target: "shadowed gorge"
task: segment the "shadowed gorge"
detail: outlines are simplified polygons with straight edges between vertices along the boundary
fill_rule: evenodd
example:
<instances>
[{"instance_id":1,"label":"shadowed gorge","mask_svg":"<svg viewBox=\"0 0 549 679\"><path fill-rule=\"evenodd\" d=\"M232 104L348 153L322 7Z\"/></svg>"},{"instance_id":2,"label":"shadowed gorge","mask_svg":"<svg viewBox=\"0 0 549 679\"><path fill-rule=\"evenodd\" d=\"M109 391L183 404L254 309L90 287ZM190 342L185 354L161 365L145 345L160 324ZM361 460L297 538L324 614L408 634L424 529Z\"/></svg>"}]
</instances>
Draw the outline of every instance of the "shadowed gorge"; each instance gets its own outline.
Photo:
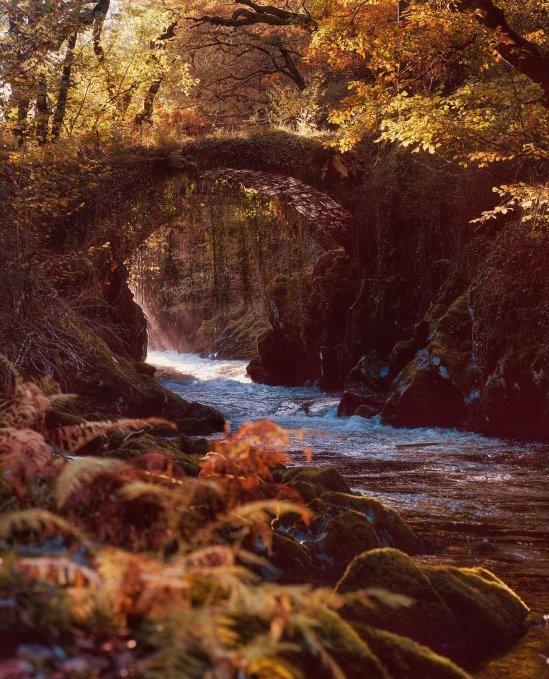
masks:
<instances>
[{"instance_id":1,"label":"shadowed gorge","mask_svg":"<svg viewBox=\"0 0 549 679\"><path fill-rule=\"evenodd\" d=\"M321 0L267 4L250 0L0 0L0 679L539 679L547 668L547 511L545 475L549 438L549 252L547 158L548 110L546 8L542 0L478 0L470 1Z\"/></svg>"}]
</instances>

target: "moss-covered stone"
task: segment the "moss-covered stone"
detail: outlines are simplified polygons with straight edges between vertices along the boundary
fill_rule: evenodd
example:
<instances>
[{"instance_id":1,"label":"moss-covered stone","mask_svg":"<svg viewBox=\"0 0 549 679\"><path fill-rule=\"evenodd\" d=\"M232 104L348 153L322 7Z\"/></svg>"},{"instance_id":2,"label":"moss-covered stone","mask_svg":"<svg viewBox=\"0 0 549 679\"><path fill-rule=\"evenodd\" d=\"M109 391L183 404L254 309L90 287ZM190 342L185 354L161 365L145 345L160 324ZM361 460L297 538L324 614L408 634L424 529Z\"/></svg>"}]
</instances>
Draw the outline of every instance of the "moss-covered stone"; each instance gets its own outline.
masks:
<instances>
[{"instance_id":1,"label":"moss-covered stone","mask_svg":"<svg viewBox=\"0 0 549 679\"><path fill-rule=\"evenodd\" d=\"M457 623L452 613L427 578L408 556L394 549L385 548L370 551L357 557L353 560L337 585L337 592L346 593L361 589L379 588L408 597L411 605L394 608L379 603L374 607L365 607L358 603L347 606L344 614L350 618L412 638L441 652L446 650L446 639L457 635Z\"/></svg>"},{"instance_id":2,"label":"moss-covered stone","mask_svg":"<svg viewBox=\"0 0 549 679\"><path fill-rule=\"evenodd\" d=\"M200 437L193 437L183 434L177 438L177 445L180 451L186 454L203 456L212 450L212 444L208 439Z\"/></svg>"},{"instance_id":3,"label":"moss-covered stone","mask_svg":"<svg viewBox=\"0 0 549 679\"><path fill-rule=\"evenodd\" d=\"M466 427L485 434L513 437L525 437L549 440L549 347L546 345L537 347L513 347L503 354L477 393L477 398L471 402Z\"/></svg>"},{"instance_id":4,"label":"moss-covered stone","mask_svg":"<svg viewBox=\"0 0 549 679\"><path fill-rule=\"evenodd\" d=\"M161 452L167 454L173 459L177 466L181 468L189 475L195 476L199 473L198 460L201 455L186 452L182 450L179 440L169 440L149 434L144 434L138 437L132 437L128 438L118 434L114 437L109 437L109 449L106 451L109 456L121 459L130 459L148 452Z\"/></svg>"},{"instance_id":5,"label":"moss-covered stone","mask_svg":"<svg viewBox=\"0 0 549 679\"><path fill-rule=\"evenodd\" d=\"M522 601L506 584L485 568L480 567L470 568L443 567L424 567L423 571L427 576L439 595L457 619L467 649L473 656L505 645L513 641L525 631L525 621L529 610Z\"/></svg>"},{"instance_id":6,"label":"moss-covered stone","mask_svg":"<svg viewBox=\"0 0 549 679\"><path fill-rule=\"evenodd\" d=\"M382 421L390 425L407 427L434 426L452 427L461 425L466 415L466 410L463 395L449 378L447 371L440 361L430 356L424 349L400 372L393 382L382 412Z\"/></svg>"},{"instance_id":7,"label":"moss-covered stone","mask_svg":"<svg viewBox=\"0 0 549 679\"><path fill-rule=\"evenodd\" d=\"M374 528L367 522L362 514L353 510L347 510L338 514L327 522L325 529L325 535L323 543L323 553L330 560L331 570L338 576L352 560L357 555L380 546L380 541Z\"/></svg>"},{"instance_id":8,"label":"moss-covered stone","mask_svg":"<svg viewBox=\"0 0 549 679\"><path fill-rule=\"evenodd\" d=\"M56 375L65 389L78 395L87 412L82 413L87 419L99 419L116 415L136 417L161 416L176 422L182 433L203 434L223 430L224 418L216 409L197 403L189 403L164 387L152 377L136 370L134 361L114 354L104 341L78 318L73 317L66 320L66 331L71 337L74 352L78 354L79 360L77 365L60 356L52 356Z\"/></svg>"},{"instance_id":9,"label":"moss-covered stone","mask_svg":"<svg viewBox=\"0 0 549 679\"><path fill-rule=\"evenodd\" d=\"M319 510L323 505L327 506L353 510L361 514L376 532L379 546L395 547L410 554L416 554L422 551L423 546L421 540L402 518L398 512L373 498L363 496L337 492L326 492L320 498Z\"/></svg>"},{"instance_id":10,"label":"moss-covered stone","mask_svg":"<svg viewBox=\"0 0 549 679\"><path fill-rule=\"evenodd\" d=\"M379 588L408 597L411 601L410 606L395 608L380 603L375 607L366 607L358 603L345 606L344 615L353 620L409 637L455 659L470 661L484 657L518 637L524 630L528 609L518 597L498 578L484 569L470 569L442 566L436 567L418 566L406 555L393 549L384 548L370 551L355 558L337 585L337 592L346 593L361 589Z\"/></svg>"},{"instance_id":11,"label":"moss-covered stone","mask_svg":"<svg viewBox=\"0 0 549 679\"><path fill-rule=\"evenodd\" d=\"M347 679L362 679L366 677L373 679L390 679L390 675L365 641L362 640L355 630L338 615L328 610L318 612L317 618L318 626L316 632L326 646L329 653ZM328 671L323 672L320 658L314 656L311 660L304 658L304 674L308 677L329 677L334 675Z\"/></svg>"},{"instance_id":12,"label":"moss-covered stone","mask_svg":"<svg viewBox=\"0 0 549 679\"><path fill-rule=\"evenodd\" d=\"M382 400L379 395L367 394L354 390L345 390L341 398L337 411L338 416L347 416L358 415L364 417L371 417L379 413L382 405Z\"/></svg>"},{"instance_id":13,"label":"moss-covered stone","mask_svg":"<svg viewBox=\"0 0 549 679\"><path fill-rule=\"evenodd\" d=\"M272 551L269 560L274 567L280 570L280 574L277 580L282 583L301 583L310 582L313 576L314 570L313 561L309 549L290 535L276 531L274 530L272 538Z\"/></svg>"},{"instance_id":14,"label":"moss-covered stone","mask_svg":"<svg viewBox=\"0 0 549 679\"><path fill-rule=\"evenodd\" d=\"M391 376L395 376L412 360L419 349L421 348L415 339L411 339L409 340L402 340L396 343L388 358L387 361Z\"/></svg>"},{"instance_id":15,"label":"moss-covered stone","mask_svg":"<svg viewBox=\"0 0 549 679\"><path fill-rule=\"evenodd\" d=\"M419 644L408 638L397 635L385 630L377 629L358 623L353 623L353 627L379 659L390 676L396 679L467 679L469 675L450 660L434 652L426 646Z\"/></svg>"},{"instance_id":16,"label":"moss-covered stone","mask_svg":"<svg viewBox=\"0 0 549 679\"><path fill-rule=\"evenodd\" d=\"M282 477L283 483L287 484L298 491L306 502L309 502L328 491L333 491L345 493L350 493L351 489L339 471L332 467L318 467L308 466L306 467L294 467L287 470Z\"/></svg>"}]
</instances>

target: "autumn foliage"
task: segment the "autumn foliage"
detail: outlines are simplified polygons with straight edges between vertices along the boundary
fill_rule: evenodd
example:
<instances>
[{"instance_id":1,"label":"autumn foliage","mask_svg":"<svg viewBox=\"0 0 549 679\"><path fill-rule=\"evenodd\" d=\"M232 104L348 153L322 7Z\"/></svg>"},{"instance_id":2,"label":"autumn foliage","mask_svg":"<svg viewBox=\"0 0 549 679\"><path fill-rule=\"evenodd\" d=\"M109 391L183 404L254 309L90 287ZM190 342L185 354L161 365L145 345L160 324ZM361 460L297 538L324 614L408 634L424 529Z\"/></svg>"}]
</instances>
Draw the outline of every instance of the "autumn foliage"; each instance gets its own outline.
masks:
<instances>
[{"instance_id":1,"label":"autumn foliage","mask_svg":"<svg viewBox=\"0 0 549 679\"><path fill-rule=\"evenodd\" d=\"M59 395L49 383L50 393L36 383L25 381L13 370L13 383L8 389L0 411L0 467L2 474L2 511L0 517L0 591L11 603L1 609L0 622L9 621L14 634L51 635L63 648L63 662L50 658L46 663L58 677L70 677L74 667L81 667L91 676L102 676L108 667L121 667L132 676L175 676L181 677L234 676L239 670L258 677L300 677L292 652L303 643L329 675L342 676L322 637L317 618L320 611L339 608L345 599L330 591L302 586L282 586L258 577L259 568L268 574L270 566L262 554L270 550L274 522L287 514L306 525L310 516L297 493L276 480L276 471L286 460L287 434L269 420L249 424L215 442L212 451L200 460L198 476L188 476L165 451L147 451L129 460L80 454L82 447L115 431L135 436L168 423L155 419L89 423L45 430L45 414ZM0 676L33 677L34 668L15 658L0 662Z\"/></svg>"}]
</instances>

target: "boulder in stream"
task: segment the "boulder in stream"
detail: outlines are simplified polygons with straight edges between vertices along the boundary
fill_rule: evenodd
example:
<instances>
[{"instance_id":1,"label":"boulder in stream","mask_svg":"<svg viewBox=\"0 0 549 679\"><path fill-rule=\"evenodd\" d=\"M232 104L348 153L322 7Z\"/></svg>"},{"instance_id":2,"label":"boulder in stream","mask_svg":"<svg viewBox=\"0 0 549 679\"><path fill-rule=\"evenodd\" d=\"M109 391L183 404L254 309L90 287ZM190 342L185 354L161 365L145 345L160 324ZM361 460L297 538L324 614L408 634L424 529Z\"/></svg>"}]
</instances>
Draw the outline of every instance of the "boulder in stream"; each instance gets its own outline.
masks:
<instances>
[{"instance_id":1,"label":"boulder in stream","mask_svg":"<svg viewBox=\"0 0 549 679\"><path fill-rule=\"evenodd\" d=\"M337 591L343 594L358 590L377 588L408 597L411 605L396 608L383 604L383 599L374 607L366 607L358 603L345 606L344 616L351 620L387 630L413 639L455 660L469 662L476 661L491 654L518 638L524 631L529 610L519 597L491 572L483 568L460 568L449 566L429 566L416 564L410 557L395 549L384 548L370 551L356 557L349 566L337 586Z\"/></svg>"},{"instance_id":2,"label":"boulder in stream","mask_svg":"<svg viewBox=\"0 0 549 679\"><path fill-rule=\"evenodd\" d=\"M446 369L437 357L432 355L426 350L421 350L415 357L398 375L393 382L382 412L382 421L387 424L404 427L425 427L429 426L456 427L463 423L466 413L466 409L463 395L450 379Z\"/></svg>"}]
</instances>

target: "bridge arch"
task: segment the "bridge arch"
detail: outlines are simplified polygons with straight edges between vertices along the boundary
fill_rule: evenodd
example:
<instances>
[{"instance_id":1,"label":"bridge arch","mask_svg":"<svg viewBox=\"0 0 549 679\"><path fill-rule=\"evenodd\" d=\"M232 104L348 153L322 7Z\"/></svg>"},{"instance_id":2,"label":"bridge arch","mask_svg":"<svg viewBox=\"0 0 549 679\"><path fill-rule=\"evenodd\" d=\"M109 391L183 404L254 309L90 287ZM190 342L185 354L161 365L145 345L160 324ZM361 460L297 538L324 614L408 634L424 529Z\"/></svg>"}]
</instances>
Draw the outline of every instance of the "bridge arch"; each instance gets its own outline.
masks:
<instances>
[{"instance_id":1,"label":"bridge arch","mask_svg":"<svg viewBox=\"0 0 549 679\"><path fill-rule=\"evenodd\" d=\"M109 306L112 321L122 329L121 334L129 338L124 347L133 358L143 358L145 349L145 318L131 298L127 284L126 260L155 231L166 226L185 228L186 211L190 205L208 201L213 204L237 199L243 189L255 191L265 200L277 202L284 210L281 217L297 221L322 250L342 248L350 252L353 246L354 218L350 209L333 197L344 196L345 202L352 193L348 174L342 171L343 161L340 155L316 141L304 149L302 141L290 148L286 147L283 156L277 155L281 144L272 140L267 144L258 143L257 139L221 140L216 138L189 142L172 149L135 149L123 168L104 188L100 209L87 216L94 225L91 233L94 263L100 289ZM81 214L81 223L85 225L86 215Z\"/></svg>"}]
</instances>

